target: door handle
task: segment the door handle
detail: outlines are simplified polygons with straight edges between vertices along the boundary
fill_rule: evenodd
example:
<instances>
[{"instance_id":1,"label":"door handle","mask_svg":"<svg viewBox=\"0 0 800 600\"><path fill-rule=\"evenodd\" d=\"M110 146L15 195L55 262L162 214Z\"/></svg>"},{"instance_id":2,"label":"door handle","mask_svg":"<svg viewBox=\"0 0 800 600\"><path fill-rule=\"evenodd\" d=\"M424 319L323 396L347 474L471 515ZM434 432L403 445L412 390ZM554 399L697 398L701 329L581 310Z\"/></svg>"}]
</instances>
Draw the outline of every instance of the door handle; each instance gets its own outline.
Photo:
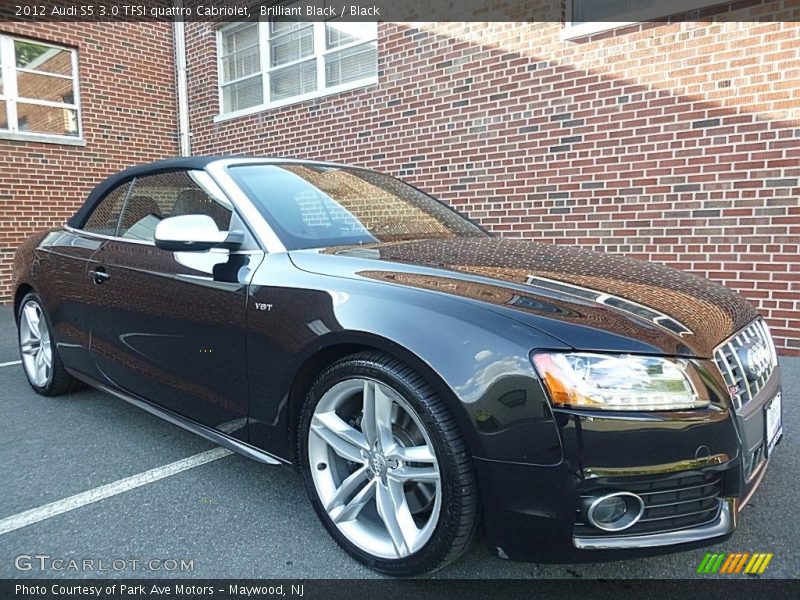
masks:
<instances>
[{"instance_id":1,"label":"door handle","mask_svg":"<svg viewBox=\"0 0 800 600\"><path fill-rule=\"evenodd\" d=\"M111 275L102 267L97 267L96 269L89 271L89 274L92 278L95 284L101 284L110 279Z\"/></svg>"}]
</instances>

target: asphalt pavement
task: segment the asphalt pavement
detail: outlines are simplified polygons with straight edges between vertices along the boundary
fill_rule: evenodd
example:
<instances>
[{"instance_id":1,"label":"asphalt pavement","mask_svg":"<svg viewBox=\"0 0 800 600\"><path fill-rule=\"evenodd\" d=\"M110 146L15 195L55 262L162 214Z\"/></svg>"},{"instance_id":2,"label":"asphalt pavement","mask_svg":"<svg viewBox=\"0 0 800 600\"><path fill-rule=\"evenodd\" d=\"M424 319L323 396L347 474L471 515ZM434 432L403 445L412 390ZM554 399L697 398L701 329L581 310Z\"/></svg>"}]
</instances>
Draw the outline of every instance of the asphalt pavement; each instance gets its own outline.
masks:
<instances>
[{"instance_id":1,"label":"asphalt pavement","mask_svg":"<svg viewBox=\"0 0 800 600\"><path fill-rule=\"evenodd\" d=\"M90 389L59 398L43 398L32 392L18 363L0 367L0 578L121 577L266 578L365 578L378 576L348 557L330 538L312 510L299 476L291 468L266 466L233 454L165 477L159 468L212 449L216 446L104 393ZM464 558L431 576L437 578L664 578L711 577L694 573L706 552L774 552L774 557L762 577L800 578L800 521L796 517L796 478L800 470L800 444L795 433L800 427L800 358L783 358L784 392L784 438L754 499L743 511L740 526L731 539L716 546L650 558L604 563L551 565L510 562L492 557L481 538ZM46 511L34 510L52 503L64 509L63 499L105 488L123 479L133 488L36 522ZM0 364L18 360L15 329L10 307L0 307ZM158 478L135 477L152 469L162 473ZM3 522L13 528L3 534Z\"/></svg>"}]
</instances>

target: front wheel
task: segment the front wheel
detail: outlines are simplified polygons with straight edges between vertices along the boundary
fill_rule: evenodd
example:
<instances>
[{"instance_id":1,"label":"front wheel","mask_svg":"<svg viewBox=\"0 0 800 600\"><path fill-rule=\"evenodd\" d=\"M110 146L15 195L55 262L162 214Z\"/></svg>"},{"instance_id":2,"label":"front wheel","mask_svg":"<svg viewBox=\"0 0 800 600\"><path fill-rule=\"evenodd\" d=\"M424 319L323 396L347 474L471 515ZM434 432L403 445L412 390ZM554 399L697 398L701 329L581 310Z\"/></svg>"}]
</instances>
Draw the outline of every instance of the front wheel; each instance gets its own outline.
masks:
<instances>
[{"instance_id":1,"label":"front wheel","mask_svg":"<svg viewBox=\"0 0 800 600\"><path fill-rule=\"evenodd\" d=\"M433 570L459 557L468 547L478 523L476 479L471 459L453 418L442 402L420 376L399 361L372 352L346 358L325 370L308 395L301 418L298 440L305 481L315 510L332 536L349 554L376 571L398 576L415 575Z\"/></svg>"}]
</instances>

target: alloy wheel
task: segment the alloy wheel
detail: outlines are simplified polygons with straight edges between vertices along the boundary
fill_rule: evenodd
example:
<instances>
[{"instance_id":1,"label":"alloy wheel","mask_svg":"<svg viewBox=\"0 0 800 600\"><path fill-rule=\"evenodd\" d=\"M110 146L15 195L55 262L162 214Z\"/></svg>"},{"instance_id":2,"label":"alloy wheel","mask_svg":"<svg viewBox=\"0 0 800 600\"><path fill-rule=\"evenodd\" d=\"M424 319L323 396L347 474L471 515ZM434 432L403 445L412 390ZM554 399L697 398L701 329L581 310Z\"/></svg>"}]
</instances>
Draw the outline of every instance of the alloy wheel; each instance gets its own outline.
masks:
<instances>
[{"instance_id":1,"label":"alloy wheel","mask_svg":"<svg viewBox=\"0 0 800 600\"><path fill-rule=\"evenodd\" d=\"M353 378L337 383L324 394L313 413L308 438L309 467L320 502L332 522L350 542L371 555L386 559L402 559L421 549L431 538L438 522L442 501L441 478L435 450L418 414L400 395L388 386L373 379Z\"/></svg>"},{"instance_id":2,"label":"alloy wheel","mask_svg":"<svg viewBox=\"0 0 800 600\"><path fill-rule=\"evenodd\" d=\"M23 306L20 313L19 332L20 347L22 360L28 378L36 387L45 388L51 379L53 368L53 355L49 330L41 307L36 300L28 300Z\"/></svg>"}]
</instances>

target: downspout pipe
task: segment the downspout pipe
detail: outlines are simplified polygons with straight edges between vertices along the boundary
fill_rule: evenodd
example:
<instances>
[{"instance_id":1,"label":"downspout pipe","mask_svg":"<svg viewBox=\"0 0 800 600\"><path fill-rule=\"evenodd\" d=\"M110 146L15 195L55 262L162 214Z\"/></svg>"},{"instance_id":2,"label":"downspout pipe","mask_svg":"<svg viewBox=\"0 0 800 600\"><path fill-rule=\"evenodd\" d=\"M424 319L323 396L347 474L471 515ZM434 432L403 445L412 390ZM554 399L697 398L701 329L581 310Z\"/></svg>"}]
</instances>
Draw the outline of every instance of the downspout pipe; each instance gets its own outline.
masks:
<instances>
[{"instance_id":1,"label":"downspout pipe","mask_svg":"<svg viewBox=\"0 0 800 600\"><path fill-rule=\"evenodd\" d=\"M180 156L191 156L191 137L188 98L188 83L186 61L185 28L185 23L179 15L173 21L174 44L178 113ZM182 8L183 4L182 0L174 0L173 5L177 8Z\"/></svg>"}]
</instances>

